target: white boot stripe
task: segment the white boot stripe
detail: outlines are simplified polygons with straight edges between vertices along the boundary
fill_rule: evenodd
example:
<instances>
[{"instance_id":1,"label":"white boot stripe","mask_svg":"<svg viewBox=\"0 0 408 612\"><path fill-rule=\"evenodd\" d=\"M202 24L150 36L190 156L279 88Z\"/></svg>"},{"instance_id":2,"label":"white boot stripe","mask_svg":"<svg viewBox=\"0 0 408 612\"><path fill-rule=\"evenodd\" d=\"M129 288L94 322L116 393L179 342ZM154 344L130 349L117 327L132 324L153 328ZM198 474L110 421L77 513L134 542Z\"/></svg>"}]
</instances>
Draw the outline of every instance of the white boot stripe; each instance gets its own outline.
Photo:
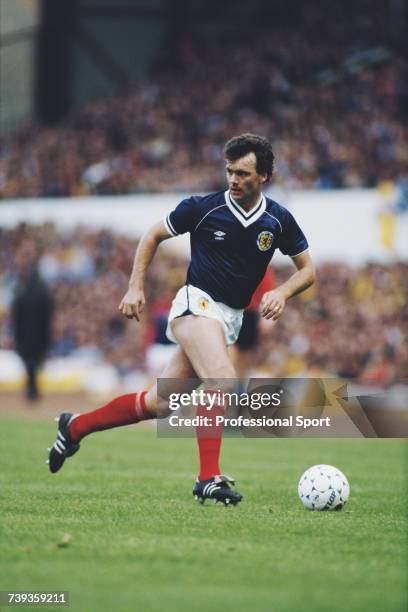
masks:
<instances>
[{"instance_id":1,"label":"white boot stripe","mask_svg":"<svg viewBox=\"0 0 408 612\"><path fill-rule=\"evenodd\" d=\"M210 496L214 491L215 490L219 489L221 487L217 486L214 482L210 482L212 483L209 483L204 487L203 492L206 495Z\"/></svg>"},{"instance_id":2,"label":"white boot stripe","mask_svg":"<svg viewBox=\"0 0 408 612\"><path fill-rule=\"evenodd\" d=\"M53 447L59 454L63 454L63 453L56 445L55 443L53 446Z\"/></svg>"},{"instance_id":3,"label":"white boot stripe","mask_svg":"<svg viewBox=\"0 0 408 612\"><path fill-rule=\"evenodd\" d=\"M62 451L62 452L65 451L65 446L61 441L57 439L54 445L56 447Z\"/></svg>"}]
</instances>

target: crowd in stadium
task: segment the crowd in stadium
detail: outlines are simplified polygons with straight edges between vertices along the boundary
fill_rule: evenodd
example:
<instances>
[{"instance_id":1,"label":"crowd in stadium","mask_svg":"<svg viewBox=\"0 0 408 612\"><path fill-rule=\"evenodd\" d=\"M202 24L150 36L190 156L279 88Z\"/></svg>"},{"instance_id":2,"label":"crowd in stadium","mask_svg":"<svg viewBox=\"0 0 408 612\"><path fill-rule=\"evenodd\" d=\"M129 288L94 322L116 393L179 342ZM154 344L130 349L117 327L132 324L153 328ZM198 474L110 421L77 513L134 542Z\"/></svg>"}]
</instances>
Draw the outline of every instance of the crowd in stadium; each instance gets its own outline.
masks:
<instances>
[{"instance_id":1,"label":"crowd in stadium","mask_svg":"<svg viewBox=\"0 0 408 612\"><path fill-rule=\"evenodd\" d=\"M51 223L36 227L23 224L14 229L0 231L0 346L13 349L10 309L16 289L24 274L36 259L42 277L48 285L54 300L53 341L50 356L65 356L82 347L100 350L104 360L114 365L121 375L146 368L146 351L154 342L164 342L163 324L176 289L184 283L187 262L175 256L157 254L149 273L146 290L148 304L140 324L126 319L118 312L118 306L126 288L136 242L105 230L96 232L79 228L71 235L61 235ZM408 287L408 266L400 262L386 267L375 263L354 269L345 264L331 263L318 267L318 283L304 294L288 302L285 312L276 325L263 325L262 340L258 349L257 367L267 375L322 375L351 377L386 385L407 376L408 350L406 341L408 326L405 298ZM279 282L288 277L291 271L287 268L277 268L276 273Z\"/></svg>"},{"instance_id":2,"label":"crowd in stadium","mask_svg":"<svg viewBox=\"0 0 408 612\"><path fill-rule=\"evenodd\" d=\"M74 196L84 194L116 194L146 192L199 192L224 188L222 146L233 134L255 131L269 137L274 145L277 161L276 180L290 188L333 188L374 186L381 180L398 180L407 175L408 162L407 93L406 81L407 61L398 43L397 32L385 27L372 10L368 21L364 10L342 11L324 27L308 2L301 28L289 27L269 28L226 39L182 35L166 47L153 71L133 87L111 98L101 97L76 110L60 124L49 128L31 124L0 143L0 197Z\"/></svg>"}]
</instances>

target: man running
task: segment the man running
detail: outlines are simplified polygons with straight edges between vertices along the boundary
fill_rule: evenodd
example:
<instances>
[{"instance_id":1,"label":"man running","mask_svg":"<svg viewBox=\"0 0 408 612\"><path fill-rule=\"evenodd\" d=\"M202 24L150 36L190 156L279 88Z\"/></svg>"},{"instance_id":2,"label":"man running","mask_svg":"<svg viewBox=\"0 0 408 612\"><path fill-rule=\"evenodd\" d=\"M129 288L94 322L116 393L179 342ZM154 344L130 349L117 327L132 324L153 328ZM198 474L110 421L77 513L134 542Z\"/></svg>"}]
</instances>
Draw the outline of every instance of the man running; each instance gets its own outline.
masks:
<instances>
[{"instance_id":1,"label":"man running","mask_svg":"<svg viewBox=\"0 0 408 612\"><path fill-rule=\"evenodd\" d=\"M167 337L178 344L177 350L162 374L163 379L231 380L237 377L227 348L237 340L244 311L261 280L276 248L293 259L296 270L285 283L264 294L260 306L260 316L275 320L282 315L287 300L305 290L314 282L315 272L308 250L307 240L290 212L262 194L262 188L272 177L274 157L271 144L265 138L251 134L244 134L228 140L224 149L228 187L225 191L185 199L163 220L153 226L142 238L136 252L128 290L119 307L124 316L138 320L145 306L144 285L146 273L160 243L168 238L189 232L191 243L191 260L185 285L179 290L172 303L167 330ZM49 454L49 467L52 473L59 471L66 459L78 451L80 440L93 432L163 416L168 413L168 404L159 398L155 385L148 390L121 396L94 411L82 414L62 413L59 418L57 439ZM222 475L219 463L222 429L215 428L207 435L198 428L197 433L200 464L200 471L193 490L194 497L203 503L208 498L228 505L240 502L243 496L231 488L232 479Z\"/></svg>"}]
</instances>

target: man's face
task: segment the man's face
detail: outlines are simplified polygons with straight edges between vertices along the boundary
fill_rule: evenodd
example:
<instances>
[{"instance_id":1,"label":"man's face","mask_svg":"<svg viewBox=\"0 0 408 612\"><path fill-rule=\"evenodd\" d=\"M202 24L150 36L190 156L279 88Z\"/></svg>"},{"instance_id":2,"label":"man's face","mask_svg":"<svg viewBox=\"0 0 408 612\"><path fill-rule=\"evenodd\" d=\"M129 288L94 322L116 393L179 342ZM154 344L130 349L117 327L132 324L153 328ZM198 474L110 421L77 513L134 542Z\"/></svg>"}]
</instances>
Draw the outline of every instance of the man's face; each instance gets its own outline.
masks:
<instances>
[{"instance_id":1,"label":"man's face","mask_svg":"<svg viewBox=\"0 0 408 612\"><path fill-rule=\"evenodd\" d=\"M259 175L256 170L256 155L252 152L237 160L233 161L226 160L226 168L227 178L231 195L237 203L241 205L250 204L255 204L259 198L263 184L267 181L267 175Z\"/></svg>"}]
</instances>

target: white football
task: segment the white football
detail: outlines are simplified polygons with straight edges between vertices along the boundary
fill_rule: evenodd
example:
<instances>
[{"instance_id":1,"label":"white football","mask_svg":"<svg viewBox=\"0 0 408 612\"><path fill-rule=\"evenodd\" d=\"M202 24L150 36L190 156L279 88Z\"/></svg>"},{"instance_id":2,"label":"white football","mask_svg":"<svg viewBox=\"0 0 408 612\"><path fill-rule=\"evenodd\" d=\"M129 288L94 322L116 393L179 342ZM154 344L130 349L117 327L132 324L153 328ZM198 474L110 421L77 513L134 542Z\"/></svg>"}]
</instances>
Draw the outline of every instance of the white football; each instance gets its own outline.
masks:
<instances>
[{"instance_id":1,"label":"white football","mask_svg":"<svg viewBox=\"0 0 408 612\"><path fill-rule=\"evenodd\" d=\"M350 488L347 478L341 471L334 467L329 465L315 465L306 470L299 480L298 489L299 497L302 503L307 509L314 510L338 510L342 508L348 500L350 492Z\"/></svg>"}]
</instances>

